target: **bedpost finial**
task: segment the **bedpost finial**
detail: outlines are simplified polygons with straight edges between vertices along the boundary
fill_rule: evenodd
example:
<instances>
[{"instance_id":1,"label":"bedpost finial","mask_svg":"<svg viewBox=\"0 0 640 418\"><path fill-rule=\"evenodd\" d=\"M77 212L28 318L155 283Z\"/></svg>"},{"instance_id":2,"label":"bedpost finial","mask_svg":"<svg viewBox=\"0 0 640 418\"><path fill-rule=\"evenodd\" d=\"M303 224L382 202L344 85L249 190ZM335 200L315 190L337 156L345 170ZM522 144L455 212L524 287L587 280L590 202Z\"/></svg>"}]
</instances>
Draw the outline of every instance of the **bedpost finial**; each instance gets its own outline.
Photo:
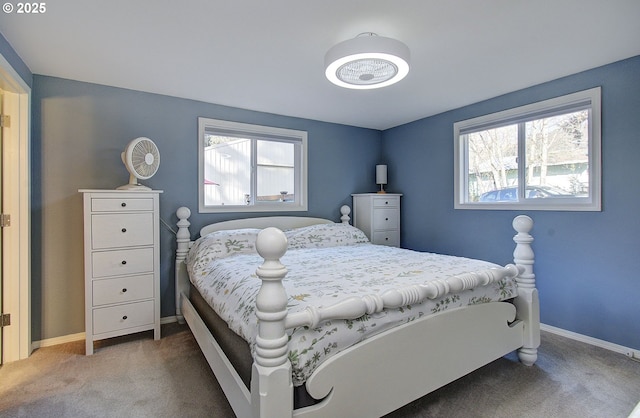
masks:
<instances>
[{"instance_id":1,"label":"bedpost finial","mask_svg":"<svg viewBox=\"0 0 640 418\"><path fill-rule=\"evenodd\" d=\"M351 209L348 205L344 205L340 207L341 216L342 214L341 219L342 223L349 223L350 219L349 215L351 211Z\"/></svg>"},{"instance_id":2,"label":"bedpost finial","mask_svg":"<svg viewBox=\"0 0 640 418\"><path fill-rule=\"evenodd\" d=\"M515 217L512 224L513 228L519 233L529 233L533 227L533 220L529 216L525 215L520 215Z\"/></svg>"},{"instance_id":3,"label":"bedpost finial","mask_svg":"<svg viewBox=\"0 0 640 418\"><path fill-rule=\"evenodd\" d=\"M285 234L280 229L273 227L269 227L259 231L256 241L256 249L259 255L266 260L278 260L285 254L287 247L287 239Z\"/></svg>"},{"instance_id":4,"label":"bedpost finial","mask_svg":"<svg viewBox=\"0 0 640 418\"><path fill-rule=\"evenodd\" d=\"M181 207L177 209L176 214L178 218L178 219L182 220L183 219L187 219L191 216L191 212L189 208L185 207Z\"/></svg>"}]
</instances>

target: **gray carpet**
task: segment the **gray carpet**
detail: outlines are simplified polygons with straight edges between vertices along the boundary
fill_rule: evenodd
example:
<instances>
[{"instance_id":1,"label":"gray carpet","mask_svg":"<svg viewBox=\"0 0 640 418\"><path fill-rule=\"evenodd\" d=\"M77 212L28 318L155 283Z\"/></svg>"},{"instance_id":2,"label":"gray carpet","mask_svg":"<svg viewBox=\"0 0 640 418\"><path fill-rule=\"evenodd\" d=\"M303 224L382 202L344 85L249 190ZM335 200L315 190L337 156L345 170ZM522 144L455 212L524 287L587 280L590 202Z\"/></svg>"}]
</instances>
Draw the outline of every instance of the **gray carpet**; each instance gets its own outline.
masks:
<instances>
[{"instance_id":1,"label":"gray carpet","mask_svg":"<svg viewBox=\"0 0 640 418\"><path fill-rule=\"evenodd\" d=\"M36 350L29 359L7 364L0 368L0 417L233 417L232 412L188 328L177 324L163 325L163 339L154 341L150 332L98 342L96 355L84 357L84 342L80 341ZM498 360L461 379L394 412L388 417L466 417L556 417L605 418L626 417L640 400L640 363L619 354L543 332L539 360L535 366L530 368L520 365L513 354Z\"/></svg>"}]
</instances>

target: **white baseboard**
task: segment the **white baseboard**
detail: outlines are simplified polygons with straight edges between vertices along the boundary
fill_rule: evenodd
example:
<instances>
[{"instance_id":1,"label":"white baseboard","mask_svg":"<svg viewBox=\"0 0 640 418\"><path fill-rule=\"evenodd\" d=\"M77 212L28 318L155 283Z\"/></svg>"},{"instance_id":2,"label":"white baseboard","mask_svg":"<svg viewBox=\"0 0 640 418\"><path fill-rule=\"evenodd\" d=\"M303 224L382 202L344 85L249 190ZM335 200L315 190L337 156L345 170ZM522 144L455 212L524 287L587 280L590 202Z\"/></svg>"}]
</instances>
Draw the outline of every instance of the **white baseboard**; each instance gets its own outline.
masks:
<instances>
[{"instance_id":1,"label":"white baseboard","mask_svg":"<svg viewBox=\"0 0 640 418\"><path fill-rule=\"evenodd\" d=\"M85 339L85 332L80 332L82 333L73 334L57 337L36 341L32 341L32 350L44 347L52 346L60 344L72 342Z\"/></svg>"},{"instance_id":2,"label":"white baseboard","mask_svg":"<svg viewBox=\"0 0 640 418\"><path fill-rule=\"evenodd\" d=\"M85 339L85 332L80 332L82 333L71 334L63 336L45 339L37 341L32 341L32 350L44 347L52 346L60 344L72 342ZM161 325L177 322L176 316L170 316L166 317L162 317L160 320Z\"/></svg>"},{"instance_id":3,"label":"white baseboard","mask_svg":"<svg viewBox=\"0 0 640 418\"><path fill-rule=\"evenodd\" d=\"M592 345L623 354L634 360L640 361L640 350L636 350L631 348L616 344L574 332L544 324L540 324L540 329L545 331L571 339Z\"/></svg>"},{"instance_id":4,"label":"white baseboard","mask_svg":"<svg viewBox=\"0 0 640 418\"><path fill-rule=\"evenodd\" d=\"M547 332L592 345L623 354L635 360L640 361L640 350L637 350L584 335L545 324L541 324L540 329ZM85 332L74 334L36 341L32 342L32 350L43 347L51 346L85 339ZM176 316L161 317L161 325L177 322Z\"/></svg>"}]
</instances>

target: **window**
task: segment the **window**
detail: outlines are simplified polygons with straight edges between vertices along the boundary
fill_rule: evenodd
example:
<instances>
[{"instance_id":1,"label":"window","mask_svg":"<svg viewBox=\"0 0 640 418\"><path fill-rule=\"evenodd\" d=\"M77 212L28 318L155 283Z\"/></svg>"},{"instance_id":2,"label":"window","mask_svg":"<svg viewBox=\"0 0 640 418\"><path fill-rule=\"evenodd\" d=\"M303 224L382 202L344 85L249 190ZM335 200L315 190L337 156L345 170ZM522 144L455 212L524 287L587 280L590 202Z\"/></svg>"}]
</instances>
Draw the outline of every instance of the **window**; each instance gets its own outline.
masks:
<instances>
[{"instance_id":1,"label":"window","mask_svg":"<svg viewBox=\"0 0 640 418\"><path fill-rule=\"evenodd\" d=\"M509 209L601 211L600 107L600 87L505 111L454 123L455 183L455 209Z\"/></svg>"},{"instance_id":2,"label":"window","mask_svg":"<svg viewBox=\"0 0 640 418\"><path fill-rule=\"evenodd\" d=\"M307 210L307 132L301 131L247 124L204 118L199 118L199 204L200 212L219 212L302 211Z\"/></svg>"}]
</instances>

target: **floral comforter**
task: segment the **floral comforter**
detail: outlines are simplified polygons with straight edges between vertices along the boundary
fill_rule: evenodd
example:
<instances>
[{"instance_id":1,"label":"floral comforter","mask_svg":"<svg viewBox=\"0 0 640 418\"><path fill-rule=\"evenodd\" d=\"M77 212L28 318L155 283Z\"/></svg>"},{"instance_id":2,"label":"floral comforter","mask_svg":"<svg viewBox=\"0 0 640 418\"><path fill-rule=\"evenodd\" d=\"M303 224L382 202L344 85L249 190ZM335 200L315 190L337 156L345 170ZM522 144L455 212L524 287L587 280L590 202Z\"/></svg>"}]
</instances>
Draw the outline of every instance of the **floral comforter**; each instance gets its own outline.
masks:
<instances>
[{"instance_id":1,"label":"floral comforter","mask_svg":"<svg viewBox=\"0 0 640 418\"><path fill-rule=\"evenodd\" d=\"M290 312L302 311L307 305L327 306L349 296L382 293L386 290L499 266L483 261L370 244L363 232L347 224L324 224L287 231L288 249L281 261L289 270L283 282L289 298L288 308ZM263 260L255 251L256 228L216 232L201 238L194 244L187 258L187 265L191 281L221 318L227 322L230 328L249 343L253 352L257 330L257 319L255 313L255 300L261 284L255 272ZM462 306L512 298L516 296L516 284L514 279L505 279L497 283L409 306L364 316L355 320L336 320L326 322L313 329L302 327L289 330L289 356L293 369L293 381L296 386L302 385L315 368L331 356L375 334L426 315Z\"/></svg>"}]
</instances>

